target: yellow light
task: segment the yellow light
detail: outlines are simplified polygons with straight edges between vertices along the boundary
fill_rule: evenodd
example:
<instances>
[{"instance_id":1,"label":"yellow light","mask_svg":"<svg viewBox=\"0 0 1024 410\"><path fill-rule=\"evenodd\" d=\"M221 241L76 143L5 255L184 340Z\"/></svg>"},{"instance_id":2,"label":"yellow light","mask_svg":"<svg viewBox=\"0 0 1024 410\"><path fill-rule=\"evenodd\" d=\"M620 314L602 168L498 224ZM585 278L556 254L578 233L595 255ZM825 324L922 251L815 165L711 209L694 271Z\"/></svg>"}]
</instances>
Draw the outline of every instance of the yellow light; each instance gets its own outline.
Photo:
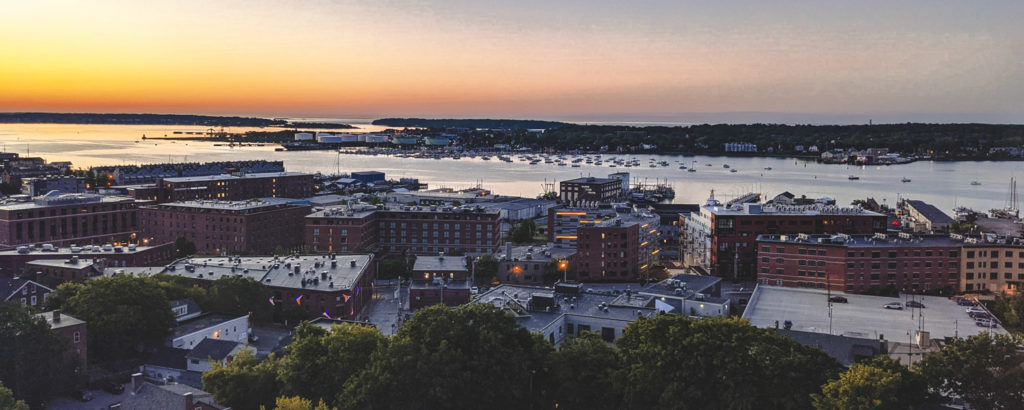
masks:
<instances>
[{"instance_id":1,"label":"yellow light","mask_svg":"<svg viewBox=\"0 0 1024 410\"><path fill-rule=\"evenodd\" d=\"M218 331L214 331L213 336L214 339L218 339L220 335L220 332Z\"/></svg>"},{"instance_id":2,"label":"yellow light","mask_svg":"<svg viewBox=\"0 0 1024 410\"><path fill-rule=\"evenodd\" d=\"M639 268L642 270L647 268L649 266L646 264L643 265Z\"/></svg>"},{"instance_id":3,"label":"yellow light","mask_svg":"<svg viewBox=\"0 0 1024 410\"><path fill-rule=\"evenodd\" d=\"M653 250L655 251L651 252L651 255L655 255L661 252L659 251L661 250Z\"/></svg>"},{"instance_id":4,"label":"yellow light","mask_svg":"<svg viewBox=\"0 0 1024 410\"><path fill-rule=\"evenodd\" d=\"M522 272L522 268L519 266L517 265L513 267L513 273L518 274Z\"/></svg>"},{"instance_id":5,"label":"yellow light","mask_svg":"<svg viewBox=\"0 0 1024 410\"><path fill-rule=\"evenodd\" d=\"M558 235L554 237L556 238L554 239L561 239L576 240L577 238L577 236L573 235Z\"/></svg>"},{"instance_id":6,"label":"yellow light","mask_svg":"<svg viewBox=\"0 0 1024 410\"><path fill-rule=\"evenodd\" d=\"M566 270L568 265L566 261L560 261L558 266L560 270Z\"/></svg>"},{"instance_id":7,"label":"yellow light","mask_svg":"<svg viewBox=\"0 0 1024 410\"><path fill-rule=\"evenodd\" d=\"M558 216L585 216L587 212L570 212L565 211L561 212L556 212L557 217Z\"/></svg>"},{"instance_id":8,"label":"yellow light","mask_svg":"<svg viewBox=\"0 0 1024 410\"><path fill-rule=\"evenodd\" d=\"M645 229L650 225L648 224L644 224L640 227L643 229Z\"/></svg>"},{"instance_id":9,"label":"yellow light","mask_svg":"<svg viewBox=\"0 0 1024 410\"><path fill-rule=\"evenodd\" d=\"M649 242L647 241L645 241L640 244L641 247L646 246Z\"/></svg>"}]
</instances>

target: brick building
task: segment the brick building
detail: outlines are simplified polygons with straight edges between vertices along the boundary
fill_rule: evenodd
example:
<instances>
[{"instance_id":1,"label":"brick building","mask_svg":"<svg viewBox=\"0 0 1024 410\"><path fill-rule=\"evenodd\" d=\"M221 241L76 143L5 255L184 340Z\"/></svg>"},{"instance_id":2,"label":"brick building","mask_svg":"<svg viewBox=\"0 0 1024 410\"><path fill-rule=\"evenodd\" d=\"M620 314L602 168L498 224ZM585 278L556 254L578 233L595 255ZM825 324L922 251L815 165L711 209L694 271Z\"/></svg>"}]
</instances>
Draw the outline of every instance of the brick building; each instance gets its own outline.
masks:
<instances>
[{"instance_id":1,"label":"brick building","mask_svg":"<svg viewBox=\"0 0 1024 410\"><path fill-rule=\"evenodd\" d=\"M116 246L111 244L87 246L79 246L60 248L56 247L50 248L23 246L14 250L0 251L0 276L9 276L21 274L30 261L47 260L68 261L77 256L81 259L103 260L104 266L112 267L135 266L150 266L165 263L174 257L174 248L172 243L164 243L153 246L141 245Z\"/></svg>"},{"instance_id":2,"label":"brick building","mask_svg":"<svg viewBox=\"0 0 1024 410\"><path fill-rule=\"evenodd\" d=\"M23 277L31 277L38 281L56 286L66 282L83 282L92 277L102 275L106 262L102 259L81 259L76 255L66 260L50 259L35 260L27 263Z\"/></svg>"},{"instance_id":3,"label":"brick building","mask_svg":"<svg viewBox=\"0 0 1024 410\"><path fill-rule=\"evenodd\" d=\"M699 210L684 217L684 230L682 234L684 261L715 276L745 278L755 278L757 271L757 249L756 242L758 235L805 234L834 234L843 233L853 235L873 234L886 232L886 216L856 207L841 207L820 204L784 206L755 203L747 203L724 206L714 199L713 194Z\"/></svg>"},{"instance_id":4,"label":"brick building","mask_svg":"<svg viewBox=\"0 0 1024 410\"><path fill-rule=\"evenodd\" d=\"M184 237L193 242L199 254L236 254L271 253L279 246L289 250L302 246L304 218L310 213L311 206L293 204L291 200L270 198L259 200L235 201L190 201L167 203L140 208L140 237L155 243L173 242L179 238Z\"/></svg>"},{"instance_id":5,"label":"brick building","mask_svg":"<svg viewBox=\"0 0 1024 410\"><path fill-rule=\"evenodd\" d=\"M439 256L418 256L412 270L409 288L409 309L413 310L441 303L447 306L456 306L470 302L470 284L468 280L469 274L465 257L437 255Z\"/></svg>"},{"instance_id":6,"label":"brick building","mask_svg":"<svg viewBox=\"0 0 1024 410\"><path fill-rule=\"evenodd\" d=\"M579 281L632 281L644 278L657 259L658 250L659 224L660 218L645 211L634 213L620 213L615 217L598 223L582 225L578 230L576 253L569 257L569 267L570 277L574 274Z\"/></svg>"},{"instance_id":7,"label":"brick building","mask_svg":"<svg viewBox=\"0 0 1024 410\"><path fill-rule=\"evenodd\" d=\"M408 253L422 255L462 251L467 254L482 254L495 252L501 241L501 225L499 210L471 206L455 207L433 206L376 206L357 204L352 206L331 208L316 212L306 217L305 232L305 247L312 252L350 252L360 249L380 251L388 253Z\"/></svg>"},{"instance_id":8,"label":"brick building","mask_svg":"<svg viewBox=\"0 0 1024 410\"><path fill-rule=\"evenodd\" d=\"M129 241L138 228L137 205L134 199L123 197L113 197L83 194L65 194L53 193L26 200L8 200L0 203L0 246L14 246L37 243L46 243L58 246L75 243L80 244L105 243Z\"/></svg>"},{"instance_id":9,"label":"brick building","mask_svg":"<svg viewBox=\"0 0 1024 410\"><path fill-rule=\"evenodd\" d=\"M1024 282L1024 244L1000 243L981 243L969 240L963 244L963 256L961 262L962 277L959 290L966 292L988 291L997 294L1013 295L1019 293Z\"/></svg>"},{"instance_id":10,"label":"brick building","mask_svg":"<svg viewBox=\"0 0 1024 410\"><path fill-rule=\"evenodd\" d=\"M918 293L946 288L953 290L959 289L961 244L946 236L915 237L905 234L890 236L884 234L852 236L840 234L830 235L759 235L758 240L758 282L766 285L814 288L845 292L861 292L891 288L903 292Z\"/></svg>"},{"instance_id":11,"label":"brick building","mask_svg":"<svg viewBox=\"0 0 1024 410\"><path fill-rule=\"evenodd\" d=\"M58 310L46 312L35 315L45 320L50 327L51 331L68 340L70 347L67 355L76 356L80 359L78 363L80 372L86 372L88 360L87 339L87 329L86 322L68 315L62 313Z\"/></svg>"},{"instance_id":12,"label":"brick building","mask_svg":"<svg viewBox=\"0 0 1024 410\"><path fill-rule=\"evenodd\" d=\"M273 292L273 303L279 310L286 304L296 304L301 307L312 317L328 313L332 318L347 319L359 318L363 310L373 298L375 262L372 254L333 255L300 255L284 257L269 256L253 257L237 257L189 258L180 260L161 269L126 269L126 271L145 271L149 274L161 273L193 279L201 286L208 287L216 279L232 276L251 278L271 288Z\"/></svg>"},{"instance_id":13,"label":"brick building","mask_svg":"<svg viewBox=\"0 0 1024 410\"><path fill-rule=\"evenodd\" d=\"M271 172L269 173L238 173L206 176L165 178L157 181L159 202L169 202L199 200L224 200L231 201L258 198L305 198L313 195L313 175L294 172Z\"/></svg>"},{"instance_id":14,"label":"brick building","mask_svg":"<svg viewBox=\"0 0 1024 410\"><path fill-rule=\"evenodd\" d=\"M609 178L584 177L560 182L559 187L559 198L562 203L576 205L604 203L612 201L621 197L623 193L622 188L623 185L621 179Z\"/></svg>"}]
</instances>

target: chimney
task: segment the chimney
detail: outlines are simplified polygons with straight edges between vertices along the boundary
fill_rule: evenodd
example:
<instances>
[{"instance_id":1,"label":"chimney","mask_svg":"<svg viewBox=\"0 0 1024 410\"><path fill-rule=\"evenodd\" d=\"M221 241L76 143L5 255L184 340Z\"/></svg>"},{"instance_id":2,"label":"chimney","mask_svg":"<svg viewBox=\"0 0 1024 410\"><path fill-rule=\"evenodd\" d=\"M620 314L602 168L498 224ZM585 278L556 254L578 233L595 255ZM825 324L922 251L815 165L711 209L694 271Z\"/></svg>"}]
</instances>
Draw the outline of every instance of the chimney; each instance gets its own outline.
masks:
<instances>
[{"instance_id":1,"label":"chimney","mask_svg":"<svg viewBox=\"0 0 1024 410\"><path fill-rule=\"evenodd\" d=\"M135 373L131 375L131 393L133 394L137 393L142 386L143 379L141 373Z\"/></svg>"},{"instance_id":2,"label":"chimney","mask_svg":"<svg viewBox=\"0 0 1024 410\"><path fill-rule=\"evenodd\" d=\"M191 392L187 392L183 394L183 395L185 403L185 409L189 409L193 408L193 393Z\"/></svg>"},{"instance_id":3,"label":"chimney","mask_svg":"<svg viewBox=\"0 0 1024 410\"><path fill-rule=\"evenodd\" d=\"M61 315L60 310L54 310L52 313L52 322L55 323L59 323L61 319Z\"/></svg>"}]
</instances>

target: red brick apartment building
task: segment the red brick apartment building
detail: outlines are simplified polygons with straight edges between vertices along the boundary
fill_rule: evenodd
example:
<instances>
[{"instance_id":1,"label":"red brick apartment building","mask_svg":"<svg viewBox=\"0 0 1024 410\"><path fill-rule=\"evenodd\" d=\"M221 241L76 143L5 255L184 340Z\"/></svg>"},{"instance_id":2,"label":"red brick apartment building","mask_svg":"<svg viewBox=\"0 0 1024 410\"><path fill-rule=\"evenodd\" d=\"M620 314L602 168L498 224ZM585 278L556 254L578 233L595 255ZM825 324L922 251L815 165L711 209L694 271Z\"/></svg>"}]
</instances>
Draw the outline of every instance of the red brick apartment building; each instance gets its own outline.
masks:
<instances>
[{"instance_id":1,"label":"red brick apartment building","mask_svg":"<svg viewBox=\"0 0 1024 410\"><path fill-rule=\"evenodd\" d=\"M501 243L500 210L479 207L465 206L456 208L439 206L373 206L360 204L347 207L339 207L318 211L306 217L305 232L306 248L313 252L352 252L360 249L380 251L388 253L408 253L420 255L436 254L440 252L450 253L459 251L469 254L493 253Z\"/></svg>"},{"instance_id":2,"label":"red brick apartment building","mask_svg":"<svg viewBox=\"0 0 1024 410\"><path fill-rule=\"evenodd\" d=\"M577 231L576 253L569 257L569 272L574 273L578 281L623 281L638 280L644 277L657 259L660 217L644 212L635 214L627 213L619 214L613 218L597 221L580 226Z\"/></svg>"},{"instance_id":3,"label":"red brick apartment building","mask_svg":"<svg viewBox=\"0 0 1024 410\"><path fill-rule=\"evenodd\" d=\"M162 273L193 279L201 286L209 287L215 279L232 276L251 278L271 288L273 292L273 303L276 309L281 309L287 304L294 304L305 310L311 318L327 313L334 319L358 319L363 310L373 300L375 263L373 254L361 255L357 254L341 255L326 255L298 255L285 257L269 256L247 257L196 257L179 260L163 269Z\"/></svg>"},{"instance_id":4,"label":"red brick apartment building","mask_svg":"<svg viewBox=\"0 0 1024 410\"><path fill-rule=\"evenodd\" d=\"M853 235L860 235L887 232L886 219L884 215L864 210L858 207L847 208L821 204L784 206L749 203L723 206L712 197L699 210L686 217L682 241L686 260L690 265L699 266L715 276L727 277L754 278L758 271L757 247L756 243L758 235L793 235L797 234L828 235L841 233Z\"/></svg>"},{"instance_id":5,"label":"red brick apartment building","mask_svg":"<svg viewBox=\"0 0 1024 410\"><path fill-rule=\"evenodd\" d=\"M926 292L945 288L954 291L959 289L960 277L961 244L949 237L939 236L916 237L905 234L890 236L883 234L853 236L854 235L762 235L758 237L758 283L790 287L806 287L848 292L863 292L875 289L894 288L902 292Z\"/></svg>"},{"instance_id":6,"label":"red brick apartment building","mask_svg":"<svg viewBox=\"0 0 1024 410\"><path fill-rule=\"evenodd\" d=\"M279 246L288 249L301 248L304 218L310 213L311 206L292 204L290 200L269 198L262 200L232 201L189 201L159 204L140 208L140 232L142 237L155 243L174 242L177 238L184 237L193 242L200 254L248 254L271 253Z\"/></svg>"},{"instance_id":7,"label":"red brick apartment building","mask_svg":"<svg viewBox=\"0 0 1024 410\"><path fill-rule=\"evenodd\" d=\"M271 173L240 173L206 176L164 178L157 182L159 202L170 202L196 200L222 200L231 201L258 198L305 198L313 195L313 175L293 172L273 172Z\"/></svg>"},{"instance_id":8,"label":"red brick apartment building","mask_svg":"<svg viewBox=\"0 0 1024 410\"><path fill-rule=\"evenodd\" d=\"M97 244L128 241L138 229L137 206L135 200L125 197L115 197L84 194L58 194L54 193L25 200L6 200L0 204L0 248L39 243L51 244L57 246L72 244Z\"/></svg>"},{"instance_id":9,"label":"red brick apartment building","mask_svg":"<svg viewBox=\"0 0 1024 410\"><path fill-rule=\"evenodd\" d=\"M585 203L590 203L594 204L616 200L622 196L622 187L623 183L621 179L586 177L562 181L559 185L559 198L562 203L568 204L581 205Z\"/></svg>"},{"instance_id":10,"label":"red brick apartment building","mask_svg":"<svg viewBox=\"0 0 1024 410\"><path fill-rule=\"evenodd\" d=\"M80 358L79 363L79 371L84 373L87 369L88 358L87 341L87 329L86 322L62 313L57 310L36 314L36 315L46 321L52 332L66 339L69 343L70 348L67 354L70 356L77 356Z\"/></svg>"},{"instance_id":11,"label":"red brick apartment building","mask_svg":"<svg viewBox=\"0 0 1024 410\"><path fill-rule=\"evenodd\" d=\"M153 246L143 245L138 246L134 245L116 246L112 244L58 248L58 247L49 248L22 246L14 250L0 251L0 275L17 275L25 271L27 264L32 261L54 260L62 262L69 261L74 257L85 259L102 260L103 265L109 267L140 266L151 266L167 262L175 256L173 244L169 243L164 243Z\"/></svg>"}]
</instances>

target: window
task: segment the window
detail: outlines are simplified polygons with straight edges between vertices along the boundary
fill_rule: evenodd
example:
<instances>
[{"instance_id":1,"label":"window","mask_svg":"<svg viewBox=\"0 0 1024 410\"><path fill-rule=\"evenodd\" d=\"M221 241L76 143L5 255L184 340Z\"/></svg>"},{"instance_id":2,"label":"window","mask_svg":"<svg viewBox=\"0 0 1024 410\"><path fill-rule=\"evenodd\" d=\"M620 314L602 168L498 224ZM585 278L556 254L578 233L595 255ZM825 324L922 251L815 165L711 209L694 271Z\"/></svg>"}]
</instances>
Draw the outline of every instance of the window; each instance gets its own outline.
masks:
<instances>
[{"instance_id":1,"label":"window","mask_svg":"<svg viewBox=\"0 0 1024 410\"><path fill-rule=\"evenodd\" d=\"M75 343L79 343L80 341L81 335L79 331L75 331L73 334L73 342Z\"/></svg>"}]
</instances>

